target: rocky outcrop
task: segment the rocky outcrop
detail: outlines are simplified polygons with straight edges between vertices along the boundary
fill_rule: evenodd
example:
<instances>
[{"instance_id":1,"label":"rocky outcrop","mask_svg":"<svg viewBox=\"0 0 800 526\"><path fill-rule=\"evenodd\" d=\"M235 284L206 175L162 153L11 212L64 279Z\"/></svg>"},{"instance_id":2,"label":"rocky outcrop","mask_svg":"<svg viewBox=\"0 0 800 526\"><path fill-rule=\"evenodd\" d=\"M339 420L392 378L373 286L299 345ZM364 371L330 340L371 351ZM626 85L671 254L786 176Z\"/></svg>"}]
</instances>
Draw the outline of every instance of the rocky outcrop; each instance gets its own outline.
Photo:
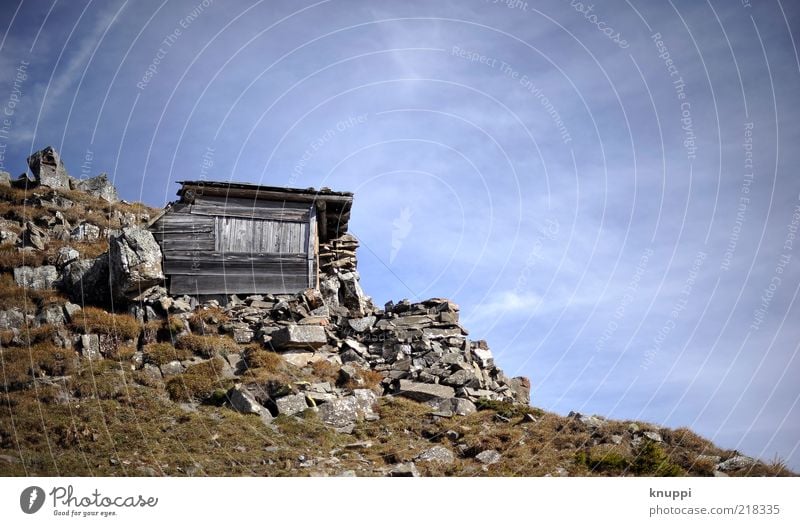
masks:
<instances>
[{"instance_id":1,"label":"rocky outcrop","mask_svg":"<svg viewBox=\"0 0 800 526\"><path fill-rule=\"evenodd\" d=\"M82 259L69 263L63 268L61 281L62 287L72 300L78 303L84 303L99 305L104 305L108 303L110 293L109 284L109 265L108 258L105 254L93 259Z\"/></svg>"},{"instance_id":2,"label":"rocky outcrop","mask_svg":"<svg viewBox=\"0 0 800 526\"><path fill-rule=\"evenodd\" d=\"M115 293L125 296L132 294L138 294L142 291L160 283L164 280L161 249L151 233L143 228L125 227L119 235L111 238L108 258L112 287Z\"/></svg>"},{"instance_id":3,"label":"rocky outcrop","mask_svg":"<svg viewBox=\"0 0 800 526\"><path fill-rule=\"evenodd\" d=\"M74 189L82 191L111 203L119 201L117 190L110 181L106 173L102 173L95 177L76 181L73 185Z\"/></svg>"},{"instance_id":4,"label":"rocky outcrop","mask_svg":"<svg viewBox=\"0 0 800 526\"><path fill-rule=\"evenodd\" d=\"M44 149L31 155L27 160L30 169L33 175L35 183L42 186L59 189L70 189L70 178L59 155L52 147L49 146Z\"/></svg>"},{"instance_id":5,"label":"rocky outcrop","mask_svg":"<svg viewBox=\"0 0 800 526\"><path fill-rule=\"evenodd\" d=\"M25 266L14 269L14 279L18 286L34 290L41 290L54 289L59 279L59 275L55 266L45 265L46 266L35 267Z\"/></svg>"}]
</instances>

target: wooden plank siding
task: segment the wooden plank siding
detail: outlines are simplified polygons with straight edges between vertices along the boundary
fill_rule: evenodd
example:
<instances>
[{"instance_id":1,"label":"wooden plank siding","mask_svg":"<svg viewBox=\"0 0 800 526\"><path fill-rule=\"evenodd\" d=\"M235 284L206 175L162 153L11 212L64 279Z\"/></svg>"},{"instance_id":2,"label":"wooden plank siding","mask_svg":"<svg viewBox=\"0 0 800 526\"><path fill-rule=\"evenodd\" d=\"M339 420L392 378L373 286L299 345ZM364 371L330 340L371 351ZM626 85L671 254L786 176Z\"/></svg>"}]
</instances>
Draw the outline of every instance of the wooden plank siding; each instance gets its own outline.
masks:
<instances>
[{"instance_id":1,"label":"wooden plank siding","mask_svg":"<svg viewBox=\"0 0 800 526\"><path fill-rule=\"evenodd\" d=\"M300 203L259 201L242 198L230 198L207 196L209 197L196 198L189 208L190 213L194 215L208 215L218 217L235 217L278 221L307 222L309 214L309 205Z\"/></svg>"},{"instance_id":2,"label":"wooden plank siding","mask_svg":"<svg viewBox=\"0 0 800 526\"><path fill-rule=\"evenodd\" d=\"M292 293L317 285L315 238L310 205L301 203L280 203L261 201L254 208L252 200L203 197L193 204L175 203L149 227L162 250L164 271L168 278L170 294L178 295Z\"/></svg>"},{"instance_id":3,"label":"wooden plank siding","mask_svg":"<svg viewBox=\"0 0 800 526\"><path fill-rule=\"evenodd\" d=\"M215 217L216 226L215 230L216 248L217 252L246 253L306 253L308 248L308 224L306 223L253 219L247 219L239 217Z\"/></svg>"}]
</instances>

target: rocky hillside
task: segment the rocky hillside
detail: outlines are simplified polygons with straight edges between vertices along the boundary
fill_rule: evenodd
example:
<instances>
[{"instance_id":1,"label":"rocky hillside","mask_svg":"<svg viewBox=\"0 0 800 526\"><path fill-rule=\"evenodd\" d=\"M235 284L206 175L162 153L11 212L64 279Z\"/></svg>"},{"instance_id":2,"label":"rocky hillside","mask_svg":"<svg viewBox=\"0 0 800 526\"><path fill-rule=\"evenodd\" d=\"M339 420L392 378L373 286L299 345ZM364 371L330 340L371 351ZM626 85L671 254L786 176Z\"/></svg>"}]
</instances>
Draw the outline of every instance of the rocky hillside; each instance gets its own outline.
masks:
<instances>
[{"instance_id":1,"label":"rocky hillside","mask_svg":"<svg viewBox=\"0 0 800 526\"><path fill-rule=\"evenodd\" d=\"M159 245L146 227L160 212L141 204L121 201L105 174L85 181L70 178L57 153L49 147L28 159L33 179L0 173L0 381L0 475L340 475L344 476L489 475L790 475L780 461L766 464L732 451L724 451L686 429L670 430L639 422L621 422L577 414L560 416L530 407L530 384L526 378L509 378L497 367L487 342L471 340L459 322L459 306L446 299L392 303L378 309L362 291L356 267L357 239L347 234L320 247L321 287L290 296L259 295L205 300L169 296L164 286Z\"/></svg>"}]
</instances>

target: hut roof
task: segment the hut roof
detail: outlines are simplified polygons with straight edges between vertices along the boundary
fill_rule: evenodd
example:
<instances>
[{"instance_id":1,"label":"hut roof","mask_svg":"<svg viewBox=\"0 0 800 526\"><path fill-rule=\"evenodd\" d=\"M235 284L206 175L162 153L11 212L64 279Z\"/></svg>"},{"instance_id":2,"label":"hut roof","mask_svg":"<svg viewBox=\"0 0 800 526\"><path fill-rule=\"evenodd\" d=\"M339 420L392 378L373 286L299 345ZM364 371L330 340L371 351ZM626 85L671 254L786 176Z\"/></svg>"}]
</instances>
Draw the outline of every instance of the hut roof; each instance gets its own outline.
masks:
<instances>
[{"instance_id":1,"label":"hut roof","mask_svg":"<svg viewBox=\"0 0 800 526\"><path fill-rule=\"evenodd\" d=\"M193 202L196 197L207 196L246 199L253 199L253 206L257 208L259 200L268 201L307 203L316 205L317 213L325 227L324 231L320 232L322 240L335 238L347 232L353 198L353 192L337 192L325 187L319 189L309 188L303 189L260 185L249 183L239 182L207 181L200 181L178 181L182 185L177 194L183 202Z\"/></svg>"}]
</instances>

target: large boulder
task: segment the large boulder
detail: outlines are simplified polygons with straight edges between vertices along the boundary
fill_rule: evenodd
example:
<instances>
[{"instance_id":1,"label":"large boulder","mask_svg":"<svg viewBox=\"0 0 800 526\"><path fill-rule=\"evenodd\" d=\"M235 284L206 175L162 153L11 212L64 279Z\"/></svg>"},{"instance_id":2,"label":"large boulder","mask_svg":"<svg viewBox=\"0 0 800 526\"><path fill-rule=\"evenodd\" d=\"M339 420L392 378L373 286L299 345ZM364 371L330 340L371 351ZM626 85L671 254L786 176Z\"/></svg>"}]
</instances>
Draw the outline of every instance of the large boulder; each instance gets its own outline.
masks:
<instances>
[{"instance_id":1,"label":"large boulder","mask_svg":"<svg viewBox=\"0 0 800 526\"><path fill-rule=\"evenodd\" d=\"M106 173L102 173L94 178L79 180L74 183L74 188L112 203L119 201L117 190L110 181Z\"/></svg>"},{"instance_id":2,"label":"large boulder","mask_svg":"<svg viewBox=\"0 0 800 526\"><path fill-rule=\"evenodd\" d=\"M70 189L70 178L58 154L50 145L44 149L31 155L27 160L35 181L39 185L60 189Z\"/></svg>"},{"instance_id":3,"label":"large boulder","mask_svg":"<svg viewBox=\"0 0 800 526\"><path fill-rule=\"evenodd\" d=\"M26 221L25 228L23 231L23 247L31 247L37 250L44 251L49 240L49 237L46 231L36 225L30 221Z\"/></svg>"},{"instance_id":4,"label":"large boulder","mask_svg":"<svg viewBox=\"0 0 800 526\"><path fill-rule=\"evenodd\" d=\"M288 325L276 331L271 334L271 342L274 347L278 349L318 349L327 343L327 337L324 327L317 325Z\"/></svg>"},{"instance_id":5,"label":"large boulder","mask_svg":"<svg viewBox=\"0 0 800 526\"><path fill-rule=\"evenodd\" d=\"M49 265L37 267L24 266L13 269L14 279L18 286L35 290L45 290L54 288L59 279L59 275L55 266Z\"/></svg>"},{"instance_id":6,"label":"large boulder","mask_svg":"<svg viewBox=\"0 0 800 526\"><path fill-rule=\"evenodd\" d=\"M93 259L80 259L64 266L61 283L64 290L75 303L107 304L110 298L109 283L109 263L107 254L103 254Z\"/></svg>"},{"instance_id":7,"label":"large boulder","mask_svg":"<svg viewBox=\"0 0 800 526\"><path fill-rule=\"evenodd\" d=\"M164 276L162 268L162 252L152 233L145 229L136 227L125 227L120 234L110 239L109 254L109 269L112 286L115 294L119 296L137 295L143 290L158 284L164 280Z\"/></svg>"}]
</instances>

